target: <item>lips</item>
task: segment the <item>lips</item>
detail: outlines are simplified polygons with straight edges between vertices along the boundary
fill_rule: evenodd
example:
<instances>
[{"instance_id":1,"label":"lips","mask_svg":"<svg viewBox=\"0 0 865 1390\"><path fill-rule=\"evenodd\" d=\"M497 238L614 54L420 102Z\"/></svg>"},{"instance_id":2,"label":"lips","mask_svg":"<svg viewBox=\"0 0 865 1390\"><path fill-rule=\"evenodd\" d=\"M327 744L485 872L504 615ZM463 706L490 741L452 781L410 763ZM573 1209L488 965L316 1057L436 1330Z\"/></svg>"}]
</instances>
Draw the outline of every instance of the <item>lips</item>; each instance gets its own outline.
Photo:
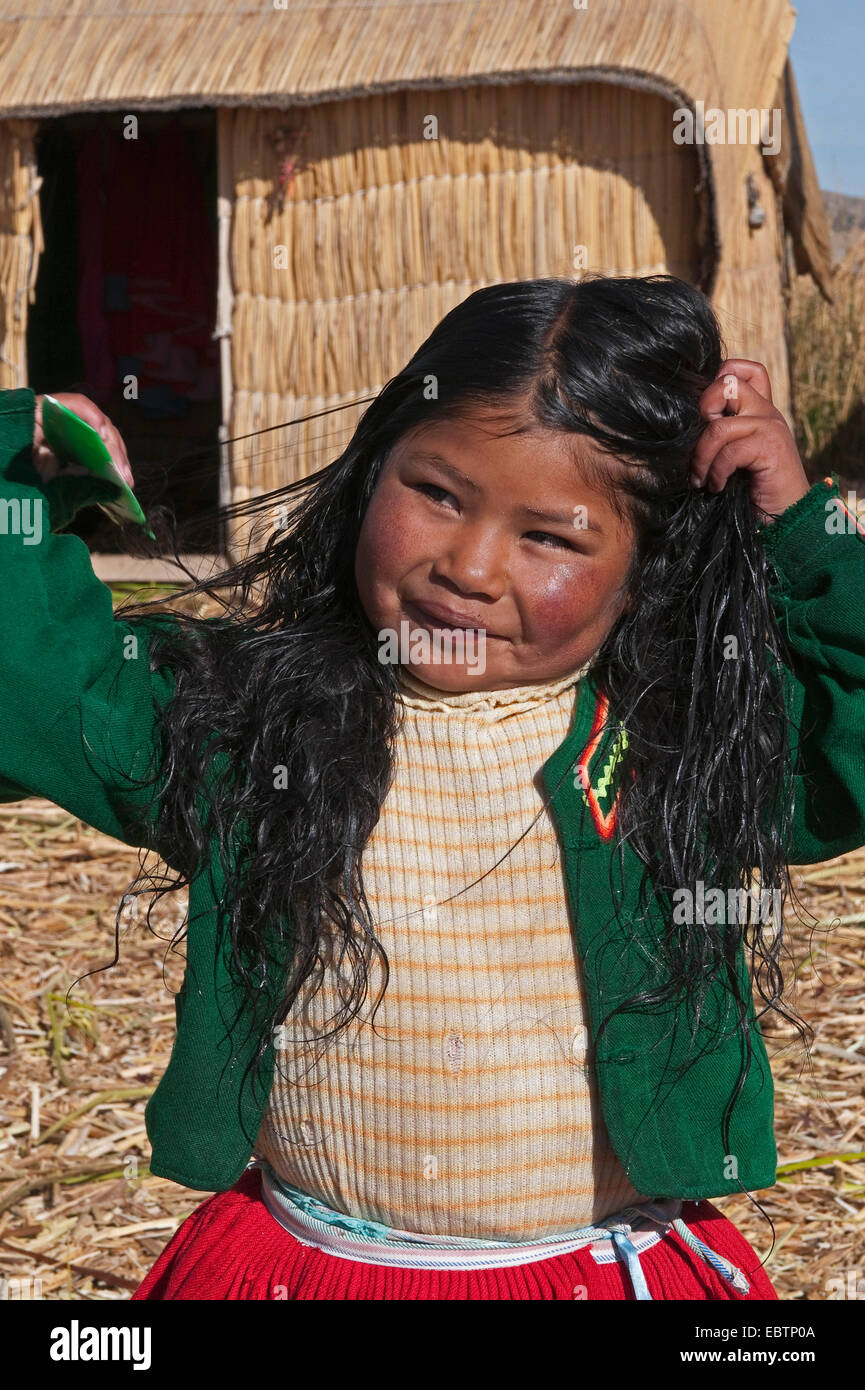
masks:
<instances>
[{"instance_id":1,"label":"lips","mask_svg":"<svg viewBox=\"0 0 865 1390\"><path fill-rule=\"evenodd\" d=\"M416 616L422 623L435 627L466 630L485 631L487 637L497 636L485 628L484 622L473 615L460 614L440 604L427 602L405 601L404 606L410 616Z\"/></svg>"}]
</instances>

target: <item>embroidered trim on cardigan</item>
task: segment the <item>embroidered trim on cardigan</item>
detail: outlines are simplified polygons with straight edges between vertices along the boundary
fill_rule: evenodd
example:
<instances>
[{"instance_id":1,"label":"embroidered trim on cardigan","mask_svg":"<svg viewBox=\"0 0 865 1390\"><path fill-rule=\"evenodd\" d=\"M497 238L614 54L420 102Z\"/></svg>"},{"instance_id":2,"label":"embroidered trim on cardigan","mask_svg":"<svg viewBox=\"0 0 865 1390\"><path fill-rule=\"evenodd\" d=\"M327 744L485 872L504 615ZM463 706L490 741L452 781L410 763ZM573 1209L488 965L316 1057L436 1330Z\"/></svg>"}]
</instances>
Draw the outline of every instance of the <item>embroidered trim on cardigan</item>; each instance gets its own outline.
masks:
<instances>
[{"instance_id":1,"label":"embroidered trim on cardigan","mask_svg":"<svg viewBox=\"0 0 865 1390\"><path fill-rule=\"evenodd\" d=\"M606 695L600 694L597 701L593 723L588 742L577 763L576 774L583 789L583 799L591 814L597 832L606 842L612 838L618 820L619 792L605 813L600 802L609 798L614 772L628 744L627 732L620 726L611 751L596 782L592 784L589 773L589 765L598 750L606 723L609 705Z\"/></svg>"}]
</instances>

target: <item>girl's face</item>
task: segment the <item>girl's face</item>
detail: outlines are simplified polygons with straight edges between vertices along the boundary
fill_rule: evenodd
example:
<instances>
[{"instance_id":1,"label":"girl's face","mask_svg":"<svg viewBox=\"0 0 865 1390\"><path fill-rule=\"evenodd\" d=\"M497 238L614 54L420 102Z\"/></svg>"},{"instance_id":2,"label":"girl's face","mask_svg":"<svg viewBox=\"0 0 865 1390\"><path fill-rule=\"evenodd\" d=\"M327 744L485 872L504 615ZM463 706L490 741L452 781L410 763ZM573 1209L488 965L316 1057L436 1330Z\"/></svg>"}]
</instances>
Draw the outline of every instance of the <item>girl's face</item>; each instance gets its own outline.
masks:
<instances>
[{"instance_id":1,"label":"girl's face","mask_svg":"<svg viewBox=\"0 0 865 1390\"><path fill-rule=\"evenodd\" d=\"M426 684L450 692L499 689L553 681L576 669L595 653L626 605L623 583L630 565L633 535L601 495L581 480L574 452L595 449L585 436L568 436L538 427L529 434L501 435L494 430L513 426L514 415L475 411L470 418L446 420L408 432L392 448L366 512L356 550L355 578L366 616L379 635L379 659L407 661L413 674ZM481 629L486 638L471 637Z\"/></svg>"}]
</instances>

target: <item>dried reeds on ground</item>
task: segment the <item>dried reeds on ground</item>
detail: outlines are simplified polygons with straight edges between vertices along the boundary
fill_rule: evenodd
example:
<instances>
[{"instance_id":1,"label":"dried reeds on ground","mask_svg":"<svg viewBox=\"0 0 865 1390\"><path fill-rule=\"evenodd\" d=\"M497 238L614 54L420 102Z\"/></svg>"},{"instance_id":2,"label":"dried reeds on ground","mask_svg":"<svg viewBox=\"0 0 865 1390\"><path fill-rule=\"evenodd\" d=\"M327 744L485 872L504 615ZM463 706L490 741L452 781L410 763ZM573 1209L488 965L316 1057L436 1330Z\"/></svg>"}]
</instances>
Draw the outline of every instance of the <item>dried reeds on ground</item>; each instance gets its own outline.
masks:
<instances>
[{"instance_id":1,"label":"dried reeds on ground","mask_svg":"<svg viewBox=\"0 0 865 1390\"><path fill-rule=\"evenodd\" d=\"M742 1230L760 1256L781 1299L807 1300L850 1297L853 1289L865 1297L865 910L865 850L819 865L790 870L803 910L801 916L788 904L785 914L785 936L790 947L783 971L791 986L784 995L816 1035L807 1053L794 1027L770 1010L762 1019L775 1086L775 1124L778 1153L778 1181L774 1187L754 1194L776 1229L746 1196L719 1198L714 1203Z\"/></svg>"},{"instance_id":2,"label":"dried reeds on ground","mask_svg":"<svg viewBox=\"0 0 865 1390\"><path fill-rule=\"evenodd\" d=\"M182 979L182 956L168 947L182 921L184 904L167 897L152 919L164 941L147 932L132 902L122 918L119 964L104 971L114 957L114 915L124 891L138 871L139 853L88 827L46 801L33 800L0 806L0 1026L2 1035L0 1103L0 1271L9 1283L7 1297L28 1291L22 1280L40 1280L43 1298L127 1298L175 1228L201 1197L149 1173L143 1109L168 1061L174 1030L173 994Z\"/></svg>"},{"instance_id":3,"label":"dried reeds on ground","mask_svg":"<svg viewBox=\"0 0 865 1390\"><path fill-rule=\"evenodd\" d=\"M44 1299L127 1299L181 1221L207 1196L150 1175L143 1109L168 1060L175 1025L172 994L181 983L182 957L168 948L185 903L170 894L152 916L159 937L146 931L142 907L122 918L119 964L90 975L113 959L115 909L138 868L138 853L85 826L47 801L33 800L0 806L0 1272L12 1297L38 1287ZM780 1164L778 1185L755 1194L775 1224L777 1238L766 1269L784 1299L824 1299L854 1272L865 1296L865 850L823 866L793 871L804 905L825 925L816 930L788 918L786 925L797 979L792 1001L817 1034L809 1064L792 1027L769 1018L766 1029L776 1087L776 1127ZM744 1231L762 1258L770 1251L771 1228L746 1198L735 1197L715 1203Z\"/></svg>"}]
</instances>

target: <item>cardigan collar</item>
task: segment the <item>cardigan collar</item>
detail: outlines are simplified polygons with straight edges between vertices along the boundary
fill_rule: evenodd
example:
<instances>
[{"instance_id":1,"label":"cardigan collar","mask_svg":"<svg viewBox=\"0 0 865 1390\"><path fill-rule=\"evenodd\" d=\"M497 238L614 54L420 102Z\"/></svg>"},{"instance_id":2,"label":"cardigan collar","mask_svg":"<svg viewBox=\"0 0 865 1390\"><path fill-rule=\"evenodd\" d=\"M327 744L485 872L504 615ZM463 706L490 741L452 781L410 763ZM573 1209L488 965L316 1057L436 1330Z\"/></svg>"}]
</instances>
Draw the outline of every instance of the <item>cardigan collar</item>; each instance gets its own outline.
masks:
<instances>
[{"instance_id":1,"label":"cardigan collar","mask_svg":"<svg viewBox=\"0 0 865 1390\"><path fill-rule=\"evenodd\" d=\"M618 806L616 768L627 739L610 713L608 701L599 684L592 658L583 667L558 681L542 686L513 688L501 691L457 693L443 692L425 685L403 669L399 672L402 702L415 709L442 710L452 715L494 720L530 709L572 686L576 686L575 708L571 728L563 741L542 766L541 776L550 799L550 809L563 845L589 847L612 841L615 832Z\"/></svg>"},{"instance_id":2,"label":"cardigan collar","mask_svg":"<svg viewBox=\"0 0 865 1390\"><path fill-rule=\"evenodd\" d=\"M618 780L614 774L627 740L624 732L611 715L607 698L599 684L596 671L590 669L579 685L572 729L543 766L541 775L550 799L550 807L562 842L567 846L586 846L612 841L616 827L618 804Z\"/></svg>"}]
</instances>

